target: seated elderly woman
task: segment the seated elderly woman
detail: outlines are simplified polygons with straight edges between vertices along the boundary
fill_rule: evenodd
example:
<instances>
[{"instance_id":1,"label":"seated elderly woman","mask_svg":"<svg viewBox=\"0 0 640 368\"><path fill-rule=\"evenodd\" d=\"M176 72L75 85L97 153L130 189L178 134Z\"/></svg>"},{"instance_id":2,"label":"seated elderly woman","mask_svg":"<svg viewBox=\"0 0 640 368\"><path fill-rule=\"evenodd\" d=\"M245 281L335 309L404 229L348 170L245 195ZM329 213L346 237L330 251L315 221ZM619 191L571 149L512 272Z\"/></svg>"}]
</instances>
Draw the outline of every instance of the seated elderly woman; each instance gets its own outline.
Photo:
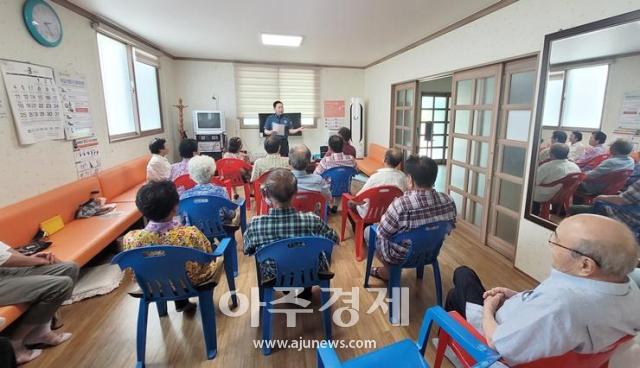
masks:
<instances>
[{"instance_id":1,"label":"seated elderly woman","mask_svg":"<svg viewBox=\"0 0 640 368\"><path fill-rule=\"evenodd\" d=\"M157 181L148 183L141 187L136 196L136 206L148 221L144 229L131 231L125 235L123 243L125 249L131 249L139 247L154 245L173 245L194 248L208 253L212 253L212 246L208 239L195 226L183 226L175 218L179 202L179 196L173 183L169 181ZM221 260L219 259L208 264L198 264L190 263L186 265L188 277L196 285L212 282L217 283L220 275ZM176 310L180 312L193 310L196 306L187 299L175 301Z\"/></svg>"},{"instance_id":2,"label":"seated elderly woman","mask_svg":"<svg viewBox=\"0 0 640 368\"><path fill-rule=\"evenodd\" d=\"M188 167L190 178L197 184L192 188L185 191L180 195L180 200L197 196L211 196L220 197L225 199L229 199L226 189L220 186L212 184L211 180L215 173L216 169L216 164L214 159L208 156L201 155L193 158L189 162ZM222 209L221 214L225 223L235 223L234 218L239 219L235 211L228 209Z\"/></svg>"},{"instance_id":3,"label":"seated elderly woman","mask_svg":"<svg viewBox=\"0 0 640 368\"><path fill-rule=\"evenodd\" d=\"M460 267L454 271L453 281L454 287L448 294L444 309L457 311L485 335L490 346L496 350L508 364L517 365L543 358L561 355L571 351L581 354L592 354L605 351L618 340L628 335L636 335L640 330L640 291L637 285L629 279L628 275L636 265L638 254L638 246L631 231L622 223L604 216L581 214L564 219L550 237L547 244L550 248L552 269L549 277L534 289L520 292L501 287L486 290L475 272L467 267Z\"/></svg>"}]
</instances>

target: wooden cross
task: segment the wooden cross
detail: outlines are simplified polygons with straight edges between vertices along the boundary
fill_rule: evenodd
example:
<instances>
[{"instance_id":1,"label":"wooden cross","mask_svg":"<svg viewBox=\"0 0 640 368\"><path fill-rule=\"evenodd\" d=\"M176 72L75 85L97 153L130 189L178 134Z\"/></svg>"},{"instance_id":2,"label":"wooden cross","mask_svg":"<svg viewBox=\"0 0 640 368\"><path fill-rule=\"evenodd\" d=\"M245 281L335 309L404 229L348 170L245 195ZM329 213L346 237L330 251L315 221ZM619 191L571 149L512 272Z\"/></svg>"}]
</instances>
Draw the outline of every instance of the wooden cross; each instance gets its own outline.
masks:
<instances>
[{"instance_id":1,"label":"wooden cross","mask_svg":"<svg viewBox=\"0 0 640 368\"><path fill-rule=\"evenodd\" d=\"M183 110L189 106L183 104L183 102L182 98L178 98L178 105L172 105L178 109L178 119L179 117L178 126L179 134L182 140L188 138L184 129L184 119Z\"/></svg>"}]
</instances>

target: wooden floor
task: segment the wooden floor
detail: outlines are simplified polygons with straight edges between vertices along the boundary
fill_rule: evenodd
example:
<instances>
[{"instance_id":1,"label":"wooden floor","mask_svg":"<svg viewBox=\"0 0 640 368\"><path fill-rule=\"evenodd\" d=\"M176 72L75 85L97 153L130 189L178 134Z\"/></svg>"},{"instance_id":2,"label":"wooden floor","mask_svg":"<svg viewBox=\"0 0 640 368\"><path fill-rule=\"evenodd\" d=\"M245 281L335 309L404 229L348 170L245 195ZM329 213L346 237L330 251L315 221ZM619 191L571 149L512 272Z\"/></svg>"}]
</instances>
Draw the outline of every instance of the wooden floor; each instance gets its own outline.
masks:
<instances>
[{"instance_id":1,"label":"wooden floor","mask_svg":"<svg viewBox=\"0 0 640 368\"><path fill-rule=\"evenodd\" d=\"M189 316L176 313L173 305L169 305L169 315L159 319L154 305L150 309L148 331L146 361L148 367L316 367L315 350L275 350L266 358L253 344L254 339L260 339L261 328L250 328L251 316L250 312L235 318L223 315L218 307L219 296L229 288L223 280L215 291L218 354L214 360L206 361L199 313ZM130 280L127 276L127 282L113 293L61 308L65 325L63 330L74 333L73 339L61 346L46 350L41 357L24 367L133 367L135 363L135 340L138 302L125 293ZM378 310L371 314L366 313L377 295L363 288L364 262L355 262L353 239L349 227L347 239L334 249L332 268L336 274L331 287L350 291L353 286L359 289L360 320L354 327L342 328L333 324L333 338L346 340L357 339L374 339L380 347L404 338L416 339L425 309L435 303L435 293L431 268L426 268L424 280L417 280L414 271L405 270L401 284L410 288L410 325L403 327L390 326L387 315ZM444 296L452 286L451 278L454 269L461 265L467 265L475 269L487 287L506 286L516 290L530 288L536 284L533 280L513 268L512 263L487 247L478 245L458 228L446 241L439 259L443 282ZM296 328L286 328L284 314L277 314L274 319L273 337L277 339L322 339L321 315L316 311L312 314L298 314ZM239 275L236 280L238 291L248 296L256 284L254 259L245 256L239 251ZM338 349L338 354L342 360L366 353L367 349ZM330 224L339 231L340 214L331 216ZM317 309L321 304L316 289L312 306ZM428 361L433 362L434 349L430 346L427 355ZM372 279L372 286L385 287L379 280ZM347 304L341 300L332 306L333 310Z\"/></svg>"}]
</instances>

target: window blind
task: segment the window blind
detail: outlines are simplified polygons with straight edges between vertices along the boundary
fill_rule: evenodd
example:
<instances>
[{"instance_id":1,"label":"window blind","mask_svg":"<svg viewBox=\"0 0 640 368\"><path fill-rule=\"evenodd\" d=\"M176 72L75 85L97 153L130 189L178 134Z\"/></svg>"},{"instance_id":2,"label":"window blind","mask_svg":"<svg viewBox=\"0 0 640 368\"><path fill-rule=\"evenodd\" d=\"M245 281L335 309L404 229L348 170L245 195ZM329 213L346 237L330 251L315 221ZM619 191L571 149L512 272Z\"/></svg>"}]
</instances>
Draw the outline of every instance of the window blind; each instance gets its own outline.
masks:
<instances>
[{"instance_id":1,"label":"window blind","mask_svg":"<svg viewBox=\"0 0 640 368\"><path fill-rule=\"evenodd\" d=\"M320 114L320 93L319 70L315 68L241 64L234 64L235 74L237 110L239 119L257 118L258 114L272 112L272 105L275 100L280 100L284 102L286 112L300 112L303 118L318 118Z\"/></svg>"}]
</instances>

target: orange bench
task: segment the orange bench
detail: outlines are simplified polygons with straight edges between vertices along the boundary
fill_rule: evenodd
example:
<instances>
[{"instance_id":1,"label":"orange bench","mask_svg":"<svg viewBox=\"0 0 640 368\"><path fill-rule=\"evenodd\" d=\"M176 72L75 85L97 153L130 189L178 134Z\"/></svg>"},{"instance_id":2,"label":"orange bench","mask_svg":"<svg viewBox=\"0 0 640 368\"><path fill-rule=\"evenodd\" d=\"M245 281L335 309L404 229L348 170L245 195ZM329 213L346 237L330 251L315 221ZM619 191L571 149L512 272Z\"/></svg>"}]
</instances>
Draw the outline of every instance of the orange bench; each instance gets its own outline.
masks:
<instances>
[{"instance_id":1,"label":"orange bench","mask_svg":"<svg viewBox=\"0 0 640 368\"><path fill-rule=\"evenodd\" d=\"M73 261L83 266L142 217L134 204L135 194L146 178L146 164L149 156L145 156L104 171L96 176L82 179L59 187L0 209L0 240L13 247L28 243L36 233L41 222L57 215L61 216L65 224L64 228L49 237L53 244L47 249L64 261ZM89 199L91 192L96 190L116 204L116 209L111 213L101 216L76 220L74 216L79 205ZM27 309L27 305L0 306L0 316L6 319L0 331L18 318ZM134 201L123 201L130 198ZM119 198L122 202L115 202Z\"/></svg>"},{"instance_id":2,"label":"orange bench","mask_svg":"<svg viewBox=\"0 0 640 368\"><path fill-rule=\"evenodd\" d=\"M371 143L368 147L367 156L361 160L357 160L357 169L362 172L368 176L370 176L374 173L379 169L384 167L384 158L386 151L389 149L383 146L376 144Z\"/></svg>"},{"instance_id":3,"label":"orange bench","mask_svg":"<svg viewBox=\"0 0 640 368\"><path fill-rule=\"evenodd\" d=\"M135 197L139 188L146 182L146 166L151 156L146 155L109 169L102 171L97 175L100 182L102 196L106 197L108 202L116 203L123 202L135 202Z\"/></svg>"}]
</instances>

